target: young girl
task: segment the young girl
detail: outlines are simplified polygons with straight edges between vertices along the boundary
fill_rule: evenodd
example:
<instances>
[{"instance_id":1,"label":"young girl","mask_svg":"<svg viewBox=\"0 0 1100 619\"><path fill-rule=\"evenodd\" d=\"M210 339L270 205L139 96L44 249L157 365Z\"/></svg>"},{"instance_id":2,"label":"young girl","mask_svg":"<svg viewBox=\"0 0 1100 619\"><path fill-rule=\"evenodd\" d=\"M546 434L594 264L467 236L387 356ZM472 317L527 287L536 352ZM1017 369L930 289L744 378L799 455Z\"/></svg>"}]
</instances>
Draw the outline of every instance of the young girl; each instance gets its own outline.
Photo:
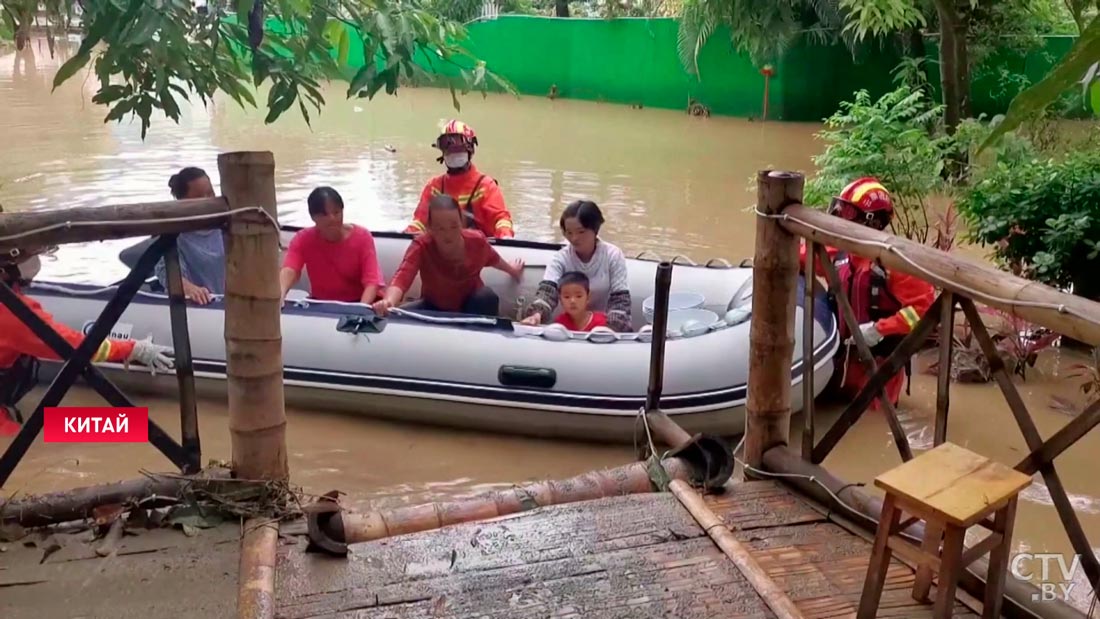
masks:
<instances>
[{"instance_id":1,"label":"young girl","mask_svg":"<svg viewBox=\"0 0 1100 619\"><path fill-rule=\"evenodd\" d=\"M588 310L589 296L589 279L585 274L575 271L564 273L558 283L561 302L564 312L554 321L572 331L590 331L596 327L607 326L607 315L602 312L596 312Z\"/></svg>"}]
</instances>

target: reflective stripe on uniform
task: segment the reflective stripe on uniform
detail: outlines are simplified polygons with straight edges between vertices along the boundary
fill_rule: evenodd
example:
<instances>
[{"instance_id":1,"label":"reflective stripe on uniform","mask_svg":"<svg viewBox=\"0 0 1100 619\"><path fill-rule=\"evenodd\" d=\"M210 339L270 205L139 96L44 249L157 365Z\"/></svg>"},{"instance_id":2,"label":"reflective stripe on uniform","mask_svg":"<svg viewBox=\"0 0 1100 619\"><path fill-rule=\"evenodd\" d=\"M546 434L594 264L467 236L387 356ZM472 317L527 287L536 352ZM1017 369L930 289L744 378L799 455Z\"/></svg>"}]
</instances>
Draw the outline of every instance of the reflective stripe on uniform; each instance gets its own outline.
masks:
<instances>
[{"instance_id":1,"label":"reflective stripe on uniform","mask_svg":"<svg viewBox=\"0 0 1100 619\"><path fill-rule=\"evenodd\" d=\"M453 198L461 205L484 198L485 192L485 188L479 188L472 194L462 194L455 196L450 196ZM433 195L441 195L446 193L437 187L433 186L432 191Z\"/></svg>"},{"instance_id":2,"label":"reflective stripe on uniform","mask_svg":"<svg viewBox=\"0 0 1100 619\"><path fill-rule=\"evenodd\" d=\"M907 306L902 308L899 312L911 330L913 329L919 321L920 317L916 311L912 306Z\"/></svg>"},{"instance_id":3,"label":"reflective stripe on uniform","mask_svg":"<svg viewBox=\"0 0 1100 619\"><path fill-rule=\"evenodd\" d=\"M507 220L500 220L495 224L495 228L499 229L504 228L512 229L513 225L511 221Z\"/></svg>"},{"instance_id":4,"label":"reflective stripe on uniform","mask_svg":"<svg viewBox=\"0 0 1100 619\"><path fill-rule=\"evenodd\" d=\"M109 358L111 350L111 345L109 340L104 340L99 347L92 359L93 362L101 362L105 361Z\"/></svg>"},{"instance_id":5,"label":"reflective stripe on uniform","mask_svg":"<svg viewBox=\"0 0 1100 619\"><path fill-rule=\"evenodd\" d=\"M426 226L422 222L415 220L410 223L409 227L415 228L421 231L426 231Z\"/></svg>"}]
</instances>

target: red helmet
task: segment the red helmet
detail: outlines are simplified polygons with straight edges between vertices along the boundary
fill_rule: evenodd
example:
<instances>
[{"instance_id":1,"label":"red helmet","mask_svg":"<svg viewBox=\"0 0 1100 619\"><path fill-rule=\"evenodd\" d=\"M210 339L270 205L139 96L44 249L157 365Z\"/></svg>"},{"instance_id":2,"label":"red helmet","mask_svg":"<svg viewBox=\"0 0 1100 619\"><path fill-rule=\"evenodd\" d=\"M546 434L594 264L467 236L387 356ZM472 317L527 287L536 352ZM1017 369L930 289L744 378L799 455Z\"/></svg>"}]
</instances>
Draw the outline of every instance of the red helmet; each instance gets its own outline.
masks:
<instances>
[{"instance_id":1,"label":"red helmet","mask_svg":"<svg viewBox=\"0 0 1100 619\"><path fill-rule=\"evenodd\" d=\"M891 197L887 189L876 179L872 177L862 177L848 184L832 201L829 212L842 218L859 223L869 224L874 222L874 227L882 229L888 224L893 215L894 209Z\"/></svg>"},{"instance_id":2,"label":"red helmet","mask_svg":"<svg viewBox=\"0 0 1100 619\"><path fill-rule=\"evenodd\" d=\"M471 153L478 144L477 138L473 128L461 121L457 120L449 120L444 126L434 145L433 146L443 151L446 151L457 145L464 146Z\"/></svg>"}]
</instances>

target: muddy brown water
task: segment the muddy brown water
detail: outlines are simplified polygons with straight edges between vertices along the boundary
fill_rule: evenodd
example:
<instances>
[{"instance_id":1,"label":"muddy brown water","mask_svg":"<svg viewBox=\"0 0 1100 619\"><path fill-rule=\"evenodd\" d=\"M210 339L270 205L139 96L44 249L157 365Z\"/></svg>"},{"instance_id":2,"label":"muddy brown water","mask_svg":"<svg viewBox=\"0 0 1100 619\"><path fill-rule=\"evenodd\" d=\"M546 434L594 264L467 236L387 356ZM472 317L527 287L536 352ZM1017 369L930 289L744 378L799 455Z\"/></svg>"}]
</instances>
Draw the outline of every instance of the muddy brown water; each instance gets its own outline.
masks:
<instances>
[{"instance_id":1,"label":"muddy brown water","mask_svg":"<svg viewBox=\"0 0 1100 619\"><path fill-rule=\"evenodd\" d=\"M430 146L440 121L457 115L477 129L480 143L476 164L501 182L520 237L559 241L556 218L567 202L586 197L599 203L608 221L602 234L631 254L647 250L668 258L680 253L699 261L718 256L734 261L753 253L752 178L758 168L783 168L812 172L812 155L820 151L816 124L755 123L733 118L698 119L679 113L573 101L471 95L461 98L462 112L454 111L447 91L409 89L370 101L346 100L340 88L327 89L329 104L309 128L294 112L272 125L263 124L263 115L218 98L210 107L185 107L180 124L158 118L144 143L137 123L103 124L104 109L91 103L96 84L80 75L51 93L51 81L61 59L51 59L44 43L34 42L26 52L0 54L0 204L12 211L169 199L167 177L180 166L199 165L216 177L216 154L232 150L272 150L276 159L280 217L286 223L308 224L304 198L315 185L331 184L345 196L347 219L375 230L402 229L407 222L425 181L440 170ZM566 476L631 460L632 447L545 441L405 425L314 411L288 410L290 464L294 481L313 493L340 488L358 505L404 503L472 493L530 479ZM2 493L47 491L132 477L139 469L166 470L169 464L149 445L34 445ZM953 385L949 439L1008 464L1026 455L1025 442L999 392L991 385ZM881 414L870 412L843 440L825 464L842 478L871 486L875 475L900 462ZM1078 515L1094 544L1100 543L1100 481L1095 460L1100 440L1095 432L1059 458L1058 467ZM1065 377L1067 364L1081 360L1067 352L1053 351L1018 385L1043 436L1050 436L1070 418L1048 407L1052 394L1077 397L1076 386ZM66 246L44 263L43 277L105 284L126 275L116 256L127 240ZM1019 552L1073 553L1039 476L1021 503L1015 538ZM916 449L931 446L936 380L918 372L901 404L903 422ZM229 458L225 402L202 401L200 415L204 460ZM142 400L160 424L178 433L178 413L173 400ZM73 405L99 403L95 393L76 387L65 403ZM838 411L820 411L818 427L827 427Z\"/></svg>"}]
</instances>

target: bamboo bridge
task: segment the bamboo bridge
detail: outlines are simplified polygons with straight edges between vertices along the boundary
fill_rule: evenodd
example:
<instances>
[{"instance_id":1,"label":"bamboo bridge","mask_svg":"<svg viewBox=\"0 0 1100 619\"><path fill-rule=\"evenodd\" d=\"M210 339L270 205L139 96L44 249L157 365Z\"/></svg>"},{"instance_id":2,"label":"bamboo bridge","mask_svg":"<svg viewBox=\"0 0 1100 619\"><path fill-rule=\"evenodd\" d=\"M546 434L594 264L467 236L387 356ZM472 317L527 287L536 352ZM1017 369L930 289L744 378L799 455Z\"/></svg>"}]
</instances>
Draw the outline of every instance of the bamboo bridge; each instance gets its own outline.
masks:
<instances>
[{"instance_id":1,"label":"bamboo bridge","mask_svg":"<svg viewBox=\"0 0 1100 619\"><path fill-rule=\"evenodd\" d=\"M743 457L720 437L687 434L660 410L665 325L672 264L660 266L645 423L665 454L652 442L637 462L560 481L542 481L469 499L361 513L345 509L335 491L304 507L297 521L275 512L250 516L230 540L239 551L238 596L212 614L245 619L335 617L821 617L995 617L1059 619L1085 616L1062 601L1038 602L1032 585L1005 577L1018 487L1041 474L1090 582L1100 581L1100 568L1057 473L1055 458L1100 423L1100 403L1095 403L1046 440L1040 436L975 307L980 302L1081 341L1100 345L1100 305L897 237L840 220L802 205L803 178L790 172L763 171L759 174L747 425ZM6 480L42 427L42 408L56 405L80 376L115 407L130 401L89 363L93 354L160 256L167 259L181 408L181 444L151 426L150 439L181 473L41 497L14 498L0 505L0 524L38 527L101 517L103 505L134 507L148 500L237 484L277 490L289 479L282 377L274 159L270 153L230 153L219 156L222 198L0 215L0 250L146 235L159 236L78 348L50 344L67 361L0 462L0 480ZM881 260L884 265L932 282L940 292L936 304L879 368L856 328L855 343L872 379L832 426L821 433L814 420L812 371L803 376L807 412L800 445L790 445L790 391L796 305L812 308L815 285L797 300L800 241L817 257L826 245ZM935 331L950 333L959 309L970 324L1031 451L1018 463L998 464L954 446L947 437L953 337L940 337L935 449L916 457L882 388ZM174 251L174 234L204 228L223 228L227 245L226 339L232 469L203 471L182 288ZM880 500L819 466L875 399L881 402L903 465L878 478L887 495ZM7 285L0 285L0 300L50 343L57 336L27 315ZM59 595L56 585L25 578L18 596L24 607L37 596ZM971 524L992 532L971 547L962 535ZM821 260L831 291L839 291L839 277L828 260ZM803 358L812 359L812 321L805 321ZM839 295L841 319L856 327L852 307ZM125 547L120 525L111 524L107 535ZM805 281L814 282L814 260L806 260ZM972 483L982 487L986 501L976 505ZM6 572L0 571L0 611L4 596Z\"/></svg>"}]
</instances>

